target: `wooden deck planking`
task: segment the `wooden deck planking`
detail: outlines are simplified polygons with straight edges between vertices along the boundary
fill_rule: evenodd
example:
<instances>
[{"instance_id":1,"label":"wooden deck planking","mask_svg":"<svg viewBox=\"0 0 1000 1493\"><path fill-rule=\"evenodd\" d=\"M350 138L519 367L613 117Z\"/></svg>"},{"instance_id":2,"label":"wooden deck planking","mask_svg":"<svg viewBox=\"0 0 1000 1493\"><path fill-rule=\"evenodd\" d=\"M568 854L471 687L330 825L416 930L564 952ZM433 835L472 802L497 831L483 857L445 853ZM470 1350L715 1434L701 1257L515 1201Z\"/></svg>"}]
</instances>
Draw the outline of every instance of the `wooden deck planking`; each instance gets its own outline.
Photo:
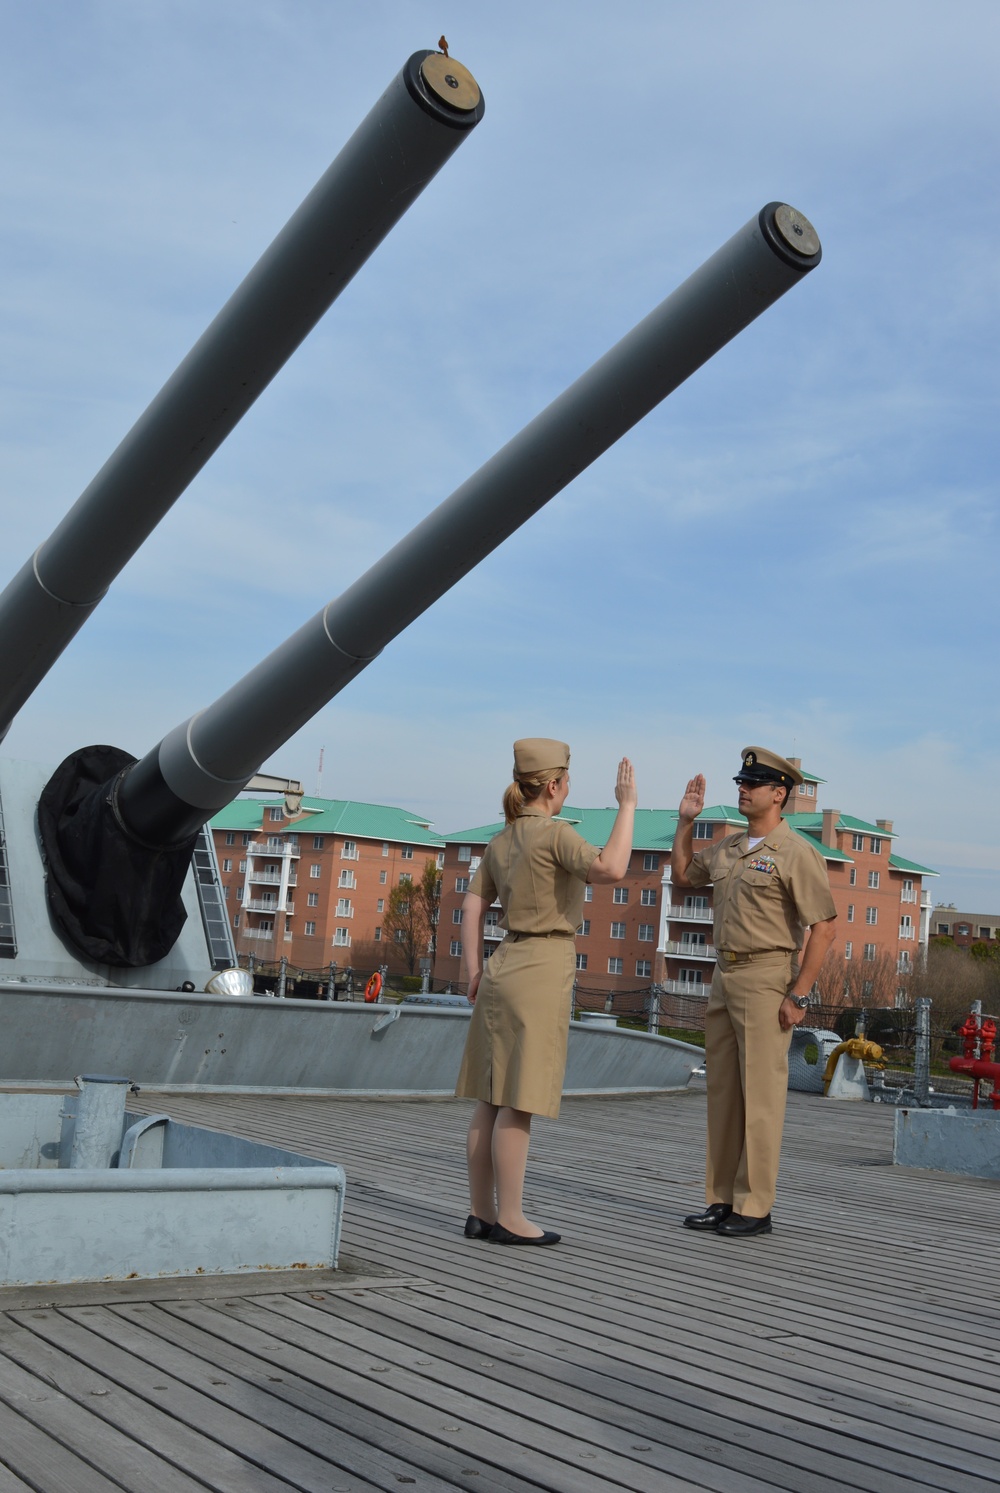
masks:
<instances>
[{"instance_id":1,"label":"wooden deck planking","mask_svg":"<svg viewBox=\"0 0 1000 1493\"><path fill-rule=\"evenodd\" d=\"M560 1123L540 1122L532 1139L531 1214L566 1237L555 1251L509 1250L465 1241L462 1139L468 1107L451 1103L210 1096L160 1097L145 1091L139 1105L344 1163L349 1178L343 1249L352 1268L331 1289L243 1293L231 1282L196 1301L158 1285L144 1304L113 1288L93 1287L93 1306L53 1305L0 1315L0 1466L35 1489L207 1489L342 1488L496 1489L501 1493L732 1488L828 1493L897 1486L928 1493L981 1493L1000 1477L1000 1359L984 1306L990 1241L1000 1236L1000 1185L890 1168L892 1111L791 1095L775 1235L750 1242L699 1237L677 1225L702 1199L704 1097L567 1100ZM93 1481L71 1481L76 1465Z\"/></svg>"}]
</instances>

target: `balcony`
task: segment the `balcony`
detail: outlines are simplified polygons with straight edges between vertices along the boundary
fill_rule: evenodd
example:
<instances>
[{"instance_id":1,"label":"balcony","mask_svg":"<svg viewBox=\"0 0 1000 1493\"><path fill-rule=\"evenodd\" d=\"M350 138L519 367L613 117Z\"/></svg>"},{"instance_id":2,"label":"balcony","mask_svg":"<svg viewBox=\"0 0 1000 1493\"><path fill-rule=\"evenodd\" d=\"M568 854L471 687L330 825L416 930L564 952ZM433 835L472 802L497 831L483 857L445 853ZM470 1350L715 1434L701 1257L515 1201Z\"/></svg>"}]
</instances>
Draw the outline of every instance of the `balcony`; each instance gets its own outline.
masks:
<instances>
[{"instance_id":1,"label":"balcony","mask_svg":"<svg viewBox=\"0 0 1000 1493\"><path fill-rule=\"evenodd\" d=\"M662 983L661 988L667 994L686 996L690 998L705 1000L709 994L711 986L710 982L699 983L676 980L668 980Z\"/></svg>"},{"instance_id":2,"label":"balcony","mask_svg":"<svg viewBox=\"0 0 1000 1493\"><path fill-rule=\"evenodd\" d=\"M506 936L507 930L501 927L497 924L488 924L484 925L483 935L485 940L497 941L501 940Z\"/></svg>"},{"instance_id":3,"label":"balcony","mask_svg":"<svg viewBox=\"0 0 1000 1493\"><path fill-rule=\"evenodd\" d=\"M693 921L711 923L714 915L711 908L700 908L686 907L682 905L674 905L670 907L668 916L672 920Z\"/></svg>"},{"instance_id":4,"label":"balcony","mask_svg":"<svg viewBox=\"0 0 1000 1493\"><path fill-rule=\"evenodd\" d=\"M238 931L240 936L245 939L250 940L273 942L274 936L273 929L264 930L247 927Z\"/></svg>"},{"instance_id":5,"label":"balcony","mask_svg":"<svg viewBox=\"0 0 1000 1493\"><path fill-rule=\"evenodd\" d=\"M258 871L249 871L247 879L254 883L269 885L280 885L282 880L280 872ZM286 885L292 887L297 885L296 873L291 872L288 877Z\"/></svg>"},{"instance_id":6,"label":"balcony","mask_svg":"<svg viewBox=\"0 0 1000 1493\"><path fill-rule=\"evenodd\" d=\"M274 859L293 858L300 858L300 851L298 847L286 843L281 845L269 845L265 842L255 841L244 847L244 855L260 858L266 857Z\"/></svg>"},{"instance_id":7,"label":"balcony","mask_svg":"<svg viewBox=\"0 0 1000 1493\"><path fill-rule=\"evenodd\" d=\"M284 909L280 908L277 901L269 901L258 899L253 899L242 904L245 911L274 915L283 910L289 916L293 915L295 910L294 903L290 901L286 903Z\"/></svg>"},{"instance_id":8,"label":"balcony","mask_svg":"<svg viewBox=\"0 0 1000 1493\"><path fill-rule=\"evenodd\" d=\"M912 940L915 936L915 931L912 925L907 927L901 926L899 932L899 939Z\"/></svg>"},{"instance_id":9,"label":"balcony","mask_svg":"<svg viewBox=\"0 0 1000 1493\"><path fill-rule=\"evenodd\" d=\"M681 942L668 941L663 947L662 952L669 956L676 957L705 959L715 961L716 957L716 950L714 946L708 944L702 945L691 945Z\"/></svg>"}]
</instances>

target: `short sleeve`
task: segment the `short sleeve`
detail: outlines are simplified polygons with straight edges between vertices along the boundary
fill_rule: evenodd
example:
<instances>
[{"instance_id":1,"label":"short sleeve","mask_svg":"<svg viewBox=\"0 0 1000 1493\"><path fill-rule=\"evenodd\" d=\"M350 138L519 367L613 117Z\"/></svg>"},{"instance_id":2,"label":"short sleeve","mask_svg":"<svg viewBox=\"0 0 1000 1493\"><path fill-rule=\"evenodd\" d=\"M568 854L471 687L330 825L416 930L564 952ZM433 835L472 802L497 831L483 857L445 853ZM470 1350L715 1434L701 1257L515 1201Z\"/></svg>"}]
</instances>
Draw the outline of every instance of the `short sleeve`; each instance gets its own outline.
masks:
<instances>
[{"instance_id":1,"label":"short sleeve","mask_svg":"<svg viewBox=\"0 0 1000 1493\"><path fill-rule=\"evenodd\" d=\"M830 887L826 865L819 853L803 844L804 853L796 857L790 880L789 888L800 922L807 927L834 918L837 914Z\"/></svg>"},{"instance_id":2,"label":"short sleeve","mask_svg":"<svg viewBox=\"0 0 1000 1493\"><path fill-rule=\"evenodd\" d=\"M600 853L599 849L585 840L566 822L552 821L556 832L553 839L553 855L556 862L562 869L582 881L586 880L593 862Z\"/></svg>"},{"instance_id":3,"label":"short sleeve","mask_svg":"<svg viewBox=\"0 0 1000 1493\"><path fill-rule=\"evenodd\" d=\"M469 891L491 903L497 899L497 889L493 875L490 848L488 844L479 865L470 882Z\"/></svg>"},{"instance_id":4,"label":"short sleeve","mask_svg":"<svg viewBox=\"0 0 1000 1493\"><path fill-rule=\"evenodd\" d=\"M695 851L685 876L685 885L692 887L700 887L710 884L714 878L714 865L711 849Z\"/></svg>"}]
</instances>

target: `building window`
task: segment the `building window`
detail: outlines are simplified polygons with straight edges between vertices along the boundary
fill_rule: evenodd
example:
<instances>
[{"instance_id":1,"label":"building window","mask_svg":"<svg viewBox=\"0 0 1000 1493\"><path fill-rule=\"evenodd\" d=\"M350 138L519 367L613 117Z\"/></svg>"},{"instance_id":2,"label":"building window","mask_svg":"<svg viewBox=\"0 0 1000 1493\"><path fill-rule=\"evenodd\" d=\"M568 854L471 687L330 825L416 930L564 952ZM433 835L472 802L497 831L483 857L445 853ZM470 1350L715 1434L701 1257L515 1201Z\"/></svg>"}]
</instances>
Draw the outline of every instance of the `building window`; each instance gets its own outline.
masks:
<instances>
[{"instance_id":1,"label":"building window","mask_svg":"<svg viewBox=\"0 0 1000 1493\"><path fill-rule=\"evenodd\" d=\"M650 978L652 970L651 961L647 960L637 960L635 968L636 976L642 978Z\"/></svg>"},{"instance_id":2,"label":"building window","mask_svg":"<svg viewBox=\"0 0 1000 1493\"><path fill-rule=\"evenodd\" d=\"M710 822L696 820L693 827L693 838L696 840L712 840L715 826Z\"/></svg>"},{"instance_id":3,"label":"building window","mask_svg":"<svg viewBox=\"0 0 1000 1493\"><path fill-rule=\"evenodd\" d=\"M700 969L682 968L679 972L679 982L684 985L693 986L701 986L703 983L703 973Z\"/></svg>"},{"instance_id":4,"label":"building window","mask_svg":"<svg viewBox=\"0 0 1000 1493\"><path fill-rule=\"evenodd\" d=\"M233 925L234 929L240 927L240 914L234 914Z\"/></svg>"},{"instance_id":5,"label":"building window","mask_svg":"<svg viewBox=\"0 0 1000 1493\"><path fill-rule=\"evenodd\" d=\"M654 941L655 937L655 929L653 924L640 923L638 926L638 941Z\"/></svg>"},{"instance_id":6,"label":"building window","mask_svg":"<svg viewBox=\"0 0 1000 1493\"><path fill-rule=\"evenodd\" d=\"M880 854L882 846L882 838L873 836L870 841L870 846L872 854Z\"/></svg>"},{"instance_id":7,"label":"building window","mask_svg":"<svg viewBox=\"0 0 1000 1493\"><path fill-rule=\"evenodd\" d=\"M880 880L880 873L877 871L870 871L868 874L868 885L870 889L878 889Z\"/></svg>"},{"instance_id":8,"label":"building window","mask_svg":"<svg viewBox=\"0 0 1000 1493\"><path fill-rule=\"evenodd\" d=\"M967 936L971 930L968 925L959 923L956 927L955 931L958 936Z\"/></svg>"},{"instance_id":9,"label":"building window","mask_svg":"<svg viewBox=\"0 0 1000 1493\"><path fill-rule=\"evenodd\" d=\"M413 860L413 847L409 845L404 845L401 849L400 854L401 858L405 860Z\"/></svg>"},{"instance_id":10,"label":"building window","mask_svg":"<svg viewBox=\"0 0 1000 1493\"><path fill-rule=\"evenodd\" d=\"M992 935L992 928L988 926L980 926L978 931L980 940L989 940ZM909 922L908 918L903 920Z\"/></svg>"},{"instance_id":11,"label":"building window","mask_svg":"<svg viewBox=\"0 0 1000 1493\"><path fill-rule=\"evenodd\" d=\"M584 902L592 902L593 898L593 886L588 883L585 887L585 891Z\"/></svg>"},{"instance_id":12,"label":"building window","mask_svg":"<svg viewBox=\"0 0 1000 1493\"><path fill-rule=\"evenodd\" d=\"M655 888L641 888L640 901L642 906L653 907L657 905L657 892Z\"/></svg>"},{"instance_id":13,"label":"building window","mask_svg":"<svg viewBox=\"0 0 1000 1493\"><path fill-rule=\"evenodd\" d=\"M877 947L874 943L865 943L863 957L865 962L874 962L876 957Z\"/></svg>"},{"instance_id":14,"label":"building window","mask_svg":"<svg viewBox=\"0 0 1000 1493\"><path fill-rule=\"evenodd\" d=\"M274 926L273 919L261 919L257 926L260 932L271 933Z\"/></svg>"},{"instance_id":15,"label":"building window","mask_svg":"<svg viewBox=\"0 0 1000 1493\"><path fill-rule=\"evenodd\" d=\"M867 999L873 995L874 983L872 980L864 980L862 990L863 998Z\"/></svg>"},{"instance_id":16,"label":"building window","mask_svg":"<svg viewBox=\"0 0 1000 1493\"><path fill-rule=\"evenodd\" d=\"M242 833L242 844L247 847L251 842L251 833Z\"/></svg>"},{"instance_id":17,"label":"building window","mask_svg":"<svg viewBox=\"0 0 1000 1493\"><path fill-rule=\"evenodd\" d=\"M851 960L853 956L853 945L851 941L846 941L844 948L844 956L845 960Z\"/></svg>"},{"instance_id":18,"label":"building window","mask_svg":"<svg viewBox=\"0 0 1000 1493\"><path fill-rule=\"evenodd\" d=\"M222 867L223 872L231 872L232 868L232 859L224 859Z\"/></svg>"},{"instance_id":19,"label":"building window","mask_svg":"<svg viewBox=\"0 0 1000 1493\"><path fill-rule=\"evenodd\" d=\"M278 835L269 835L267 838L267 845L270 851L282 850L284 842L283 837Z\"/></svg>"},{"instance_id":20,"label":"building window","mask_svg":"<svg viewBox=\"0 0 1000 1493\"><path fill-rule=\"evenodd\" d=\"M245 888L241 886L237 888L237 901L241 903L244 899L244 894Z\"/></svg>"},{"instance_id":21,"label":"building window","mask_svg":"<svg viewBox=\"0 0 1000 1493\"><path fill-rule=\"evenodd\" d=\"M855 904L849 904L847 908L847 920L849 923L854 921L855 911Z\"/></svg>"},{"instance_id":22,"label":"building window","mask_svg":"<svg viewBox=\"0 0 1000 1493\"><path fill-rule=\"evenodd\" d=\"M650 853L644 853L643 866L644 871L655 871L659 869L659 858L658 854Z\"/></svg>"},{"instance_id":23,"label":"building window","mask_svg":"<svg viewBox=\"0 0 1000 1493\"><path fill-rule=\"evenodd\" d=\"M900 922L900 938L908 939L912 939L913 935L913 931L912 918L908 915L902 915Z\"/></svg>"},{"instance_id":24,"label":"building window","mask_svg":"<svg viewBox=\"0 0 1000 1493\"><path fill-rule=\"evenodd\" d=\"M239 865L239 870L241 873L245 873L247 869L247 860L240 860Z\"/></svg>"},{"instance_id":25,"label":"building window","mask_svg":"<svg viewBox=\"0 0 1000 1493\"><path fill-rule=\"evenodd\" d=\"M471 845L460 845L458 851L458 862L470 862L472 857L472 849Z\"/></svg>"},{"instance_id":26,"label":"building window","mask_svg":"<svg viewBox=\"0 0 1000 1493\"><path fill-rule=\"evenodd\" d=\"M937 934L940 936L947 936L949 933L949 925L946 923L937 923Z\"/></svg>"},{"instance_id":27,"label":"building window","mask_svg":"<svg viewBox=\"0 0 1000 1493\"><path fill-rule=\"evenodd\" d=\"M382 941L382 930L381 926L376 926L374 933L374 941L378 942Z\"/></svg>"},{"instance_id":28,"label":"building window","mask_svg":"<svg viewBox=\"0 0 1000 1493\"><path fill-rule=\"evenodd\" d=\"M611 928L610 935L612 939L624 939L626 935L626 923L616 921L611 923Z\"/></svg>"},{"instance_id":29,"label":"building window","mask_svg":"<svg viewBox=\"0 0 1000 1493\"><path fill-rule=\"evenodd\" d=\"M230 891L230 887L227 885L223 887L223 896L225 900L229 900Z\"/></svg>"},{"instance_id":30,"label":"building window","mask_svg":"<svg viewBox=\"0 0 1000 1493\"><path fill-rule=\"evenodd\" d=\"M322 850L324 845L324 837L320 835L312 836L312 848L315 850Z\"/></svg>"},{"instance_id":31,"label":"building window","mask_svg":"<svg viewBox=\"0 0 1000 1493\"><path fill-rule=\"evenodd\" d=\"M872 926L877 925L878 915L878 908L870 905L866 910L865 920L867 925Z\"/></svg>"},{"instance_id":32,"label":"building window","mask_svg":"<svg viewBox=\"0 0 1000 1493\"><path fill-rule=\"evenodd\" d=\"M394 934L394 938L397 943L402 943L404 939L404 930L400 929L397 929Z\"/></svg>"},{"instance_id":33,"label":"building window","mask_svg":"<svg viewBox=\"0 0 1000 1493\"><path fill-rule=\"evenodd\" d=\"M853 887L856 885L857 875L856 868L851 867L849 873L849 885Z\"/></svg>"},{"instance_id":34,"label":"building window","mask_svg":"<svg viewBox=\"0 0 1000 1493\"><path fill-rule=\"evenodd\" d=\"M225 836L225 843L228 847L235 843L235 836L234 832L227 832Z\"/></svg>"},{"instance_id":35,"label":"building window","mask_svg":"<svg viewBox=\"0 0 1000 1493\"><path fill-rule=\"evenodd\" d=\"M466 877L456 877L455 886L456 893L467 893L469 889L470 878Z\"/></svg>"},{"instance_id":36,"label":"building window","mask_svg":"<svg viewBox=\"0 0 1000 1493\"><path fill-rule=\"evenodd\" d=\"M864 837L862 834L854 833L852 835L852 850L857 851L863 851L864 847Z\"/></svg>"},{"instance_id":37,"label":"building window","mask_svg":"<svg viewBox=\"0 0 1000 1493\"><path fill-rule=\"evenodd\" d=\"M438 851L436 858L436 864L438 871L443 870L444 866L445 856L443 851Z\"/></svg>"},{"instance_id":38,"label":"building window","mask_svg":"<svg viewBox=\"0 0 1000 1493\"><path fill-rule=\"evenodd\" d=\"M283 816L281 808L268 808L268 820L271 822L280 822Z\"/></svg>"},{"instance_id":39,"label":"building window","mask_svg":"<svg viewBox=\"0 0 1000 1493\"><path fill-rule=\"evenodd\" d=\"M387 872L383 869L379 874L379 883L383 885L387 884Z\"/></svg>"},{"instance_id":40,"label":"building window","mask_svg":"<svg viewBox=\"0 0 1000 1493\"><path fill-rule=\"evenodd\" d=\"M629 896L628 887L620 886L614 888L613 895L613 903L620 905L628 904Z\"/></svg>"},{"instance_id":41,"label":"building window","mask_svg":"<svg viewBox=\"0 0 1000 1493\"><path fill-rule=\"evenodd\" d=\"M908 951L904 950L899 952L897 971L900 973L910 973L910 956Z\"/></svg>"},{"instance_id":42,"label":"building window","mask_svg":"<svg viewBox=\"0 0 1000 1493\"><path fill-rule=\"evenodd\" d=\"M319 894L314 892L307 893L307 905L310 907L318 907L319 899Z\"/></svg>"},{"instance_id":43,"label":"building window","mask_svg":"<svg viewBox=\"0 0 1000 1493\"><path fill-rule=\"evenodd\" d=\"M462 944L461 940L451 940L450 945L450 955L453 957L460 957L462 953Z\"/></svg>"},{"instance_id":44,"label":"building window","mask_svg":"<svg viewBox=\"0 0 1000 1493\"><path fill-rule=\"evenodd\" d=\"M354 872L348 869L344 869L339 873L338 885L343 888L354 888L356 885L356 877Z\"/></svg>"},{"instance_id":45,"label":"building window","mask_svg":"<svg viewBox=\"0 0 1000 1493\"><path fill-rule=\"evenodd\" d=\"M452 923L459 926L463 920L463 910L460 908L455 908L452 913Z\"/></svg>"},{"instance_id":46,"label":"building window","mask_svg":"<svg viewBox=\"0 0 1000 1493\"><path fill-rule=\"evenodd\" d=\"M619 957L609 957L608 962L608 974L619 975L623 974L623 958Z\"/></svg>"},{"instance_id":47,"label":"building window","mask_svg":"<svg viewBox=\"0 0 1000 1493\"><path fill-rule=\"evenodd\" d=\"M351 901L345 898L342 898L337 901L336 915L340 917L353 917L353 913Z\"/></svg>"},{"instance_id":48,"label":"building window","mask_svg":"<svg viewBox=\"0 0 1000 1493\"><path fill-rule=\"evenodd\" d=\"M376 909L377 913L381 914L384 910L384 899L380 898L377 901Z\"/></svg>"},{"instance_id":49,"label":"building window","mask_svg":"<svg viewBox=\"0 0 1000 1493\"><path fill-rule=\"evenodd\" d=\"M901 900L905 902L911 902L915 901L914 886L912 879L904 879L902 883L901 896Z\"/></svg>"},{"instance_id":50,"label":"building window","mask_svg":"<svg viewBox=\"0 0 1000 1493\"><path fill-rule=\"evenodd\" d=\"M576 956L576 969L579 971L586 971L588 966L588 955L578 953Z\"/></svg>"},{"instance_id":51,"label":"building window","mask_svg":"<svg viewBox=\"0 0 1000 1493\"><path fill-rule=\"evenodd\" d=\"M319 879L321 876L322 868L320 863L311 863L310 868L310 879Z\"/></svg>"},{"instance_id":52,"label":"building window","mask_svg":"<svg viewBox=\"0 0 1000 1493\"><path fill-rule=\"evenodd\" d=\"M339 927L335 929L333 941L334 946L343 947L350 946L351 941L349 929Z\"/></svg>"},{"instance_id":53,"label":"building window","mask_svg":"<svg viewBox=\"0 0 1000 1493\"><path fill-rule=\"evenodd\" d=\"M316 925L315 921L306 921L304 925L304 932L306 936L314 936L316 932Z\"/></svg>"},{"instance_id":54,"label":"building window","mask_svg":"<svg viewBox=\"0 0 1000 1493\"><path fill-rule=\"evenodd\" d=\"M591 924L589 919L584 919L579 926L577 931L579 936L589 936L591 928Z\"/></svg>"},{"instance_id":55,"label":"building window","mask_svg":"<svg viewBox=\"0 0 1000 1493\"><path fill-rule=\"evenodd\" d=\"M358 850L357 843L352 840L345 840L342 845L341 856L342 859L358 859Z\"/></svg>"},{"instance_id":56,"label":"building window","mask_svg":"<svg viewBox=\"0 0 1000 1493\"><path fill-rule=\"evenodd\" d=\"M383 842L382 845L381 853L383 857L388 857L390 853L390 847L388 842Z\"/></svg>"},{"instance_id":57,"label":"building window","mask_svg":"<svg viewBox=\"0 0 1000 1493\"><path fill-rule=\"evenodd\" d=\"M402 872L399 876L399 885L408 885L412 884L412 876L410 872Z\"/></svg>"},{"instance_id":58,"label":"building window","mask_svg":"<svg viewBox=\"0 0 1000 1493\"><path fill-rule=\"evenodd\" d=\"M807 782L801 785L800 792L803 796L815 797L815 785Z\"/></svg>"}]
</instances>

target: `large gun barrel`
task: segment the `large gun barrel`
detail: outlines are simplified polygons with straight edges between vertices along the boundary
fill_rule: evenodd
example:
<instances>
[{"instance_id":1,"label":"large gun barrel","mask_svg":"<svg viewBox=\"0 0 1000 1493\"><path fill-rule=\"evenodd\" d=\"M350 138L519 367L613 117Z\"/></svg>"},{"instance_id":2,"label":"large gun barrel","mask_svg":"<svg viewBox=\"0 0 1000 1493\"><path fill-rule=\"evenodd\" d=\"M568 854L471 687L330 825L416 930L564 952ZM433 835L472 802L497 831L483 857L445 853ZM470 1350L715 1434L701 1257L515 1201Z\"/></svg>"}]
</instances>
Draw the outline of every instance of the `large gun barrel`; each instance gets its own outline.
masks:
<instances>
[{"instance_id":1,"label":"large gun barrel","mask_svg":"<svg viewBox=\"0 0 1000 1493\"><path fill-rule=\"evenodd\" d=\"M481 118L485 107L477 83L461 64L436 52L414 53L310 193L75 504L0 597L0 740L18 711L105 594L108 586L394 225Z\"/></svg>"},{"instance_id":2,"label":"large gun barrel","mask_svg":"<svg viewBox=\"0 0 1000 1493\"><path fill-rule=\"evenodd\" d=\"M685 379L820 262L820 240L806 218L785 204L771 203L762 210L674 292L336 600L322 610L210 707L176 728L124 778L116 801L122 820L138 837L156 844L176 844L231 800L264 760L363 669L383 647L642 418Z\"/></svg>"}]
</instances>

